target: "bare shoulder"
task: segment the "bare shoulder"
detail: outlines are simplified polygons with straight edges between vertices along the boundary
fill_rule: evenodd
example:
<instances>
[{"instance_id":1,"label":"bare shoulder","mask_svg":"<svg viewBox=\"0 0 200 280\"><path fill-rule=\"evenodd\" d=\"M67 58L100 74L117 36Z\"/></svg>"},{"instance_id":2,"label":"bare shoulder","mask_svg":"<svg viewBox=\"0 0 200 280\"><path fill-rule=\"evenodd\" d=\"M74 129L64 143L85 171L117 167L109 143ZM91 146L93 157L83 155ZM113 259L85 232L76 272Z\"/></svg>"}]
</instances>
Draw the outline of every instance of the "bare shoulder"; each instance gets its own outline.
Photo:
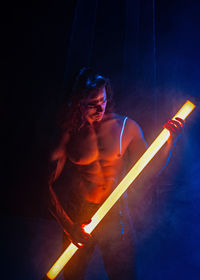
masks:
<instances>
[{"instance_id":1,"label":"bare shoulder","mask_svg":"<svg viewBox=\"0 0 200 280\"><path fill-rule=\"evenodd\" d=\"M131 131L136 132L134 133L139 134L143 131L142 130L139 124L135 121L129 118L127 120L127 128Z\"/></svg>"},{"instance_id":2,"label":"bare shoulder","mask_svg":"<svg viewBox=\"0 0 200 280\"><path fill-rule=\"evenodd\" d=\"M108 113L110 114L106 114L105 122L106 121L107 121L111 120L119 123L119 124L123 123L126 117L122 115L115 113Z\"/></svg>"},{"instance_id":3,"label":"bare shoulder","mask_svg":"<svg viewBox=\"0 0 200 280\"><path fill-rule=\"evenodd\" d=\"M120 115L115 113L113 117L118 120L118 121L124 123L122 122L126 121L125 124L124 130L125 128L125 133L129 134L127 135L132 135L132 137L143 137L143 133L141 128L139 124L134 120L133 120L127 116Z\"/></svg>"}]
</instances>

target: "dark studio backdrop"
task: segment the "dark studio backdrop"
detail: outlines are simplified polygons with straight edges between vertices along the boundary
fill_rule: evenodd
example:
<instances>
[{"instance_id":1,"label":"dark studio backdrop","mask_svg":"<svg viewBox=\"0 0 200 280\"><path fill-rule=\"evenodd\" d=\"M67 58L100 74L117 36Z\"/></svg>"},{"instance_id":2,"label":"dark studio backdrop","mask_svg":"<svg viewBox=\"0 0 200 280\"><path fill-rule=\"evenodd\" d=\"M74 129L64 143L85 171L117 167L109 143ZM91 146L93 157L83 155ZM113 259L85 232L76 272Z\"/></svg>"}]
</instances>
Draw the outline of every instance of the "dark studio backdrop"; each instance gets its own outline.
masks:
<instances>
[{"instance_id":1,"label":"dark studio backdrop","mask_svg":"<svg viewBox=\"0 0 200 280\"><path fill-rule=\"evenodd\" d=\"M3 172L2 176L3 232L6 279L14 279L10 276L15 273L15 279L38 279L49 267L57 256L54 249L60 247L60 231L51 219L46 208L46 198L49 154L57 143L59 134L56 121L61 106L67 99L67 86L73 74L83 66L90 66L100 73L110 78L113 87L116 111L137 121L143 130L146 139L149 145L161 130L163 125L189 97L198 103L200 94L200 53L199 19L200 5L199 1L136 0L132 1L77 0L73 1L35 2L31 4L10 3L2 5L1 28L2 48L1 52L2 72L1 76L3 124L2 136ZM200 137L200 116L198 107L188 119L182 136L177 144L170 162L158 183L154 188L137 196L135 208L135 227L137 235L138 267L139 279L198 279L200 268L200 228L199 224L200 212L200 151L199 147ZM14 248L13 257L17 257L10 272L8 263L12 258L7 251Z\"/></svg>"}]
</instances>

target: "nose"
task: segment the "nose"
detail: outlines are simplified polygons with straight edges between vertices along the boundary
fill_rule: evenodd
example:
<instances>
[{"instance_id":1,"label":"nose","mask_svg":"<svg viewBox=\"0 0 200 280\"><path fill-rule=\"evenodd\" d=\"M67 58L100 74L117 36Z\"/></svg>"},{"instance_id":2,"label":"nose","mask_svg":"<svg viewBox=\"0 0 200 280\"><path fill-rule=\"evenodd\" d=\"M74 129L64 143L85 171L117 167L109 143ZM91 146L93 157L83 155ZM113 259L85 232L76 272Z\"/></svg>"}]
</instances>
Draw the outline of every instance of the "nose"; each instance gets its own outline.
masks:
<instances>
[{"instance_id":1,"label":"nose","mask_svg":"<svg viewBox=\"0 0 200 280\"><path fill-rule=\"evenodd\" d=\"M100 105L97 106L97 111L99 112L103 112L103 107Z\"/></svg>"}]
</instances>

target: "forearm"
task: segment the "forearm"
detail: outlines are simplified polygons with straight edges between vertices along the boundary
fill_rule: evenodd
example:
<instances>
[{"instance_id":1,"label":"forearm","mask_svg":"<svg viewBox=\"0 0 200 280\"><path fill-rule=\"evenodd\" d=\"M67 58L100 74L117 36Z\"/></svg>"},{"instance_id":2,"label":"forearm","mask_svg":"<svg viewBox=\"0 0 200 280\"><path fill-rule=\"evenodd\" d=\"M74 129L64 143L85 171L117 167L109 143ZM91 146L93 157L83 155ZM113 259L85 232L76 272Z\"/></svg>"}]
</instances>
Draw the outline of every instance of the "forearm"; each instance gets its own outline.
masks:
<instances>
[{"instance_id":1,"label":"forearm","mask_svg":"<svg viewBox=\"0 0 200 280\"><path fill-rule=\"evenodd\" d=\"M72 221L63 208L53 190L52 185L49 186L51 198L51 206L49 209L51 213L55 218L62 228L68 239L72 242L78 247L82 247L85 242L91 237L90 234L89 234L85 232L83 227L80 223L74 222Z\"/></svg>"},{"instance_id":2,"label":"forearm","mask_svg":"<svg viewBox=\"0 0 200 280\"><path fill-rule=\"evenodd\" d=\"M153 158L147 165L139 176L140 178L141 176L142 181L148 182L153 181L158 177L165 168L167 164L169 161L172 150L174 144L172 140L170 139ZM128 168L127 170L130 170L134 165L142 156L148 148L148 146L139 149L138 148L136 153L133 149L133 153L129 153Z\"/></svg>"},{"instance_id":3,"label":"forearm","mask_svg":"<svg viewBox=\"0 0 200 280\"><path fill-rule=\"evenodd\" d=\"M137 207L142 203L143 203L144 198L149 191L151 192L154 187L158 182L159 176L162 172L166 166L169 161L169 160L173 145L171 141L165 144L165 145L158 153L149 163L144 169L141 173L136 179L128 191L129 202L129 206L131 210L132 214L133 213L135 212ZM140 155L139 159L145 151Z\"/></svg>"},{"instance_id":4,"label":"forearm","mask_svg":"<svg viewBox=\"0 0 200 280\"><path fill-rule=\"evenodd\" d=\"M173 148L175 143L171 138L171 136L165 145L164 145L152 161L152 169L154 169L154 175L157 177L163 172L169 162Z\"/></svg>"},{"instance_id":5,"label":"forearm","mask_svg":"<svg viewBox=\"0 0 200 280\"><path fill-rule=\"evenodd\" d=\"M49 186L49 193L50 197L49 202L49 210L50 212L60 225L66 234L70 231L70 229L73 224L73 222L67 214L63 207L62 206L55 193L51 184Z\"/></svg>"},{"instance_id":6,"label":"forearm","mask_svg":"<svg viewBox=\"0 0 200 280\"><path fill-rule=\"evenodd\" d=\"M64 165L66 157L64 155L63 157L59 159L55 158L55 160L51 160L49 164L49 181L48 179L49 191L48 193L49 197L49 207L48 207L50 212L56 219L62 227L62 228L66 230L67 229L71 226L72 222L70 218L65 211L62 206L54 190L54 187L55 183L60 175Z\"/></svg>"}]
</instances>

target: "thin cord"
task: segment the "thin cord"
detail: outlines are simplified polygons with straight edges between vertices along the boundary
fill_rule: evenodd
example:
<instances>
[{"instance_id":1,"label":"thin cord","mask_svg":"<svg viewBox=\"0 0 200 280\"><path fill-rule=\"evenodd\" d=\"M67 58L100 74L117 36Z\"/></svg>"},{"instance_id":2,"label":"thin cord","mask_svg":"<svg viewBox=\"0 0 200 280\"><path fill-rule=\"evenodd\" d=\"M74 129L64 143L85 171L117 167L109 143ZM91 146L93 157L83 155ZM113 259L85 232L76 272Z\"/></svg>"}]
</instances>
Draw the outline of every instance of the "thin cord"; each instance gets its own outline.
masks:
<instances>
[{"instance_id":1,"label":"thin cord","mask_svg":"<svg viewBox=\"0 0 200 280\"><path fill-rule=\"evenodd\" d=\"M158 100L156 99L158 99L157 82L157 66L156 55L157 51L156 46L156 10L155 12L156 7L155 0L153 0L153 65L154 83L154 121L155 127L157 127L158 111L158 104L157 106Z\"/></svg>"}]
</instances>

